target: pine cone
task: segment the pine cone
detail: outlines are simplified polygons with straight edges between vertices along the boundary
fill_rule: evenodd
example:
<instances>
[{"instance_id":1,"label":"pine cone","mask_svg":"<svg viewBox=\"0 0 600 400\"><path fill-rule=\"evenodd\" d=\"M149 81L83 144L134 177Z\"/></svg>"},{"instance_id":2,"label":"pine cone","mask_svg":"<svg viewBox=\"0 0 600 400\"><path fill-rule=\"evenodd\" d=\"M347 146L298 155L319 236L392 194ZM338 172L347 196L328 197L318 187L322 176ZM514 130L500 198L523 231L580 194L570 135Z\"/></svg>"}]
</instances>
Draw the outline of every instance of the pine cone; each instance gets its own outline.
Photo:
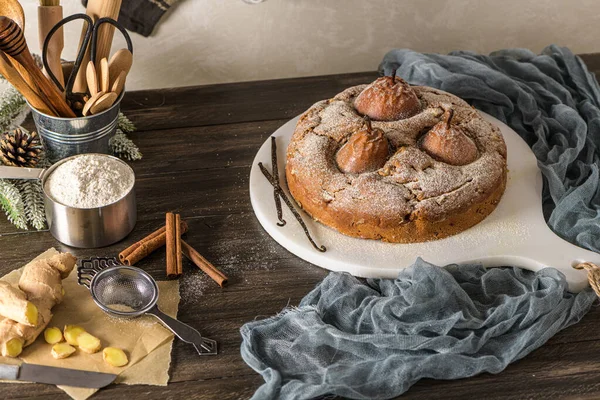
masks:
<instances>
[{"instance_id":1,"label":"pine cone","mask_svg":"<svg viewBox=\"0 0 600 400\"><path fill-rule=\"evenodd\" d=\"M13 131L0 135L0 158L5 165L20 167L34 167L38 164L42 147L38 136L35 132L27 133L18 128Z\"/></svg>"}]
</instances>

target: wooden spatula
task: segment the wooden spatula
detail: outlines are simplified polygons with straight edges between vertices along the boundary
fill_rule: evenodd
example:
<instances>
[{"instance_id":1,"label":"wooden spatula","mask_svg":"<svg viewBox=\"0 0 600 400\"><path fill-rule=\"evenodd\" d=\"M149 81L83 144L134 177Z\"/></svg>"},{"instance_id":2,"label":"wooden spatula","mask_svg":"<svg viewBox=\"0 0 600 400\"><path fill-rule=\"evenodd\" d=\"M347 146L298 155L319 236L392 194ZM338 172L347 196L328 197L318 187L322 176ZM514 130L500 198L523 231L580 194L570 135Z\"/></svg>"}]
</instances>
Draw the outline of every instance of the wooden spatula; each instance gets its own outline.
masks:
<instances>
[{"instance_id":1,"label":"wooden spatula","mask_svg":"<svg viewBox=\"0 0 600 400\"><path fill-rule=\"evenodd\" d=\"M90 95L93 96L97 94L99 90L97 73L93 62L89 61L87 67L86 72L87 84Z\"/></svg>"},{"instance_id":2,"label":"wooden spatula","mask_svg":"<svg viewBox=\"0 0 600 400\"><path fill-rule=\"evenodd\" d=\"M114 103L117 98L116 94L112 92L108 92L110 93L106 93L102 96L94 103L90 109L90 114L97 114L106 110L110 108Z\"/></svg>"},{"instance_id":3,"label":"wooden spatula","mask_svg":"<svg viewBox=\"0 0 600 400\"><path fill-rule=\"evenodd\" d=\"M59 116L64 117L74 118L75 114L70 108L52 83L45 77L37 66L28 48L21 28L11 19L4 16L0 16L0 49L12 57L28 71L32 80L36 87L41 93L45 97L44 102L57 111Z\"/></svg>"},{"instance_id":4,"label":"wooden spatula","mask_svg":"<svg viewBox=\"0 0 600 400\"><path fill-rule=\"evenodd\" d=\"M125 85L126 77L127 76L125 72L126 71L121 71L121 72L117 78L112 82L111 91L118 95L119 96L123 90Z\"/></svg>"},{"instance_id":5,"label":"wooden spatula","mask_svg":"<svg viewBox=\"0 0 600 400\"><path fill-rule=\"evenodd\" d=\"M123 48L115 52L108 63L109 71L110 82L114 82L123 70L127 76L131 68L133 61L133 56L131 52L127 49Z\"/></svg>"},{"instance_id":6,"label":"wooden spatula","mask_svg":"<svg viewBox=\"0 0 600 400\"><path fill-rule=\"evenodd\" d=\"M110 88L109 89L110 84L109 75L109 69L108 62L106 58L102 58L99 63L100 67L99 82L100 80L100 90L105 92L109 92Z\"/></svg>"},{"instance_id":7,"label":"wooden spatula","mask_svg":"<svg viewBox=\"0 0 600 400\"><path fill-rule=\"evenodd\" d=\"M89 98L86 102L83 108L82 113L83 116L86 116L90 114L90 110L95 103L106 93L101 91L94 95Z\"/></svg>"}]
</instances>

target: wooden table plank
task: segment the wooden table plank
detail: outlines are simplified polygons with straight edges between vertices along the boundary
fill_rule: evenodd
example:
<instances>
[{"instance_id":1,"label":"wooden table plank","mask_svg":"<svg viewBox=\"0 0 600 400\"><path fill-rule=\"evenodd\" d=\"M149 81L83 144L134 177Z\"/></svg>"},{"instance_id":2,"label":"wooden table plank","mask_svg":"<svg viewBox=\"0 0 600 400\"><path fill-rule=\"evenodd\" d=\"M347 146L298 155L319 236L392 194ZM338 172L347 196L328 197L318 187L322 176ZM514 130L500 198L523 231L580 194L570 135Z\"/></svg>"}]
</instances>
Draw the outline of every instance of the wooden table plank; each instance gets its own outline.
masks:
<instances>
[{"instance_id":1,"label":"wooden table plank","mask_svg":"<svg viewBox=\"0 0 600 400\"><path fill-rule=\"evenodd\" d=\"M122 107L140 130L173 129L184 127L191 127L283 119L289 119L303 112L316 101L331 97L348 87L372 81L377 76L376 72L348 74L237 83L222 85L212 85L132 92L126 94L122 102Z\"/></svg>"}]
</instances>

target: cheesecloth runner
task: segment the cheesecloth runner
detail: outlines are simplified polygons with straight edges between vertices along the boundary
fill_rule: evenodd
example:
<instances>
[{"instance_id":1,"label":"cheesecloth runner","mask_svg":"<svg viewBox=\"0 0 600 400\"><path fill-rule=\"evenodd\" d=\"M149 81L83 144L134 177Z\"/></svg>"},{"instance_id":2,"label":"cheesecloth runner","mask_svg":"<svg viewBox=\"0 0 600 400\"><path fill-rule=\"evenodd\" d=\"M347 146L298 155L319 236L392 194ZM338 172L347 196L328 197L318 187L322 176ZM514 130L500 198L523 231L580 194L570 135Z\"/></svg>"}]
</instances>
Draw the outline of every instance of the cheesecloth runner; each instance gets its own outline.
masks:
<instances>
[{"instance_id":1,"label":"cheesecloth runner","mask_svg":"<svg viewBox=\"0 0 600 400\"><path fill-rule=\"evenodd\" d=\"M421 378L454 379L472 376L482 372L499 373L510 363L523 357L543 344L558 331L579 321L597 297L590 288L577 294L568 293L564 276L557 270L548 268L535 273L512 266L487 270L477 265L451 265L441 268L418 259L395 279L372 279L364 281L343 273L331 273L293 309L288 308L273 318L247 323L241 329L242 339L241 354L248 365L261 374L266 381L254 395L253 399L307 399L327 395L335 395L358 399L384 399L400 395ZM550 227L563 238L594 251L600 251L600 207L598 146L600 142L600 88L581 60L565 48L549 46L539 55L520 49L504 50L485 56L467 52L455 52L448 55L422 54L407 50L393 50L385 56L380 69L388 75L394 70L410 83L431 86L453 93L506 123L527 141L536 155L544 177L544 212Z\"/></svg>"}]
</instances>

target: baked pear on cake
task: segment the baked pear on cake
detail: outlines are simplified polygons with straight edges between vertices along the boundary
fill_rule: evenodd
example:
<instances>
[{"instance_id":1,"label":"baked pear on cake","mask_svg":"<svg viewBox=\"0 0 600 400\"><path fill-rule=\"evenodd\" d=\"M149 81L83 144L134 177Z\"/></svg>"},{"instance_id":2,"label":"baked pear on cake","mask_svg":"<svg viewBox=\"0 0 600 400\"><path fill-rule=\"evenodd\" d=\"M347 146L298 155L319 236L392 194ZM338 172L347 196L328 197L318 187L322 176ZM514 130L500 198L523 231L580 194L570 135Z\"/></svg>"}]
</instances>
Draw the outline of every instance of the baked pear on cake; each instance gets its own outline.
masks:
<instances>
[{"instance_id":1,"label":"baked pear on cake","mask_svg":"<svg viewBox=\"0 0 600 400\"><path fill-rule=\"evenodd\" d=\"M418 97L415 92L407 82L400 78L395 76L385 76L378 79L368 86L359 94L354 103L356 110L362 115L377 121L392 121L412 117L421 111L421 104Z\"/></svg>"},{"instance_id":2,"label":"baked pear on cake","mask_svg":"<svg viewBox=\"0 0 600 400\"><path fill-rule=\"evenodd\" d=\"M449 108L444 115L445 119L439 122L423 136L420 144L421 148L434 158L448 164L457 166L469 164L476 160L478 156L478 151L476 146L472 139L470 139L460 127L452 124L453 110Z\"/></svg>"},{"instance_id":3,"label":"baked pear on cake","mask_svg":"<svg viewBox=\"0 0 600 400\"><path fill-rule=\"evenodd\" d=\"M356 174L366 172L374 171L382 167L389 157L389 143L382 130L377 128L373 128L369 118L365 116L365 122L364 126L350 136L347 142L338 151L336 157L337 164L340 170L346 173L351 173Z\"/></svg>"}]
</instances>

